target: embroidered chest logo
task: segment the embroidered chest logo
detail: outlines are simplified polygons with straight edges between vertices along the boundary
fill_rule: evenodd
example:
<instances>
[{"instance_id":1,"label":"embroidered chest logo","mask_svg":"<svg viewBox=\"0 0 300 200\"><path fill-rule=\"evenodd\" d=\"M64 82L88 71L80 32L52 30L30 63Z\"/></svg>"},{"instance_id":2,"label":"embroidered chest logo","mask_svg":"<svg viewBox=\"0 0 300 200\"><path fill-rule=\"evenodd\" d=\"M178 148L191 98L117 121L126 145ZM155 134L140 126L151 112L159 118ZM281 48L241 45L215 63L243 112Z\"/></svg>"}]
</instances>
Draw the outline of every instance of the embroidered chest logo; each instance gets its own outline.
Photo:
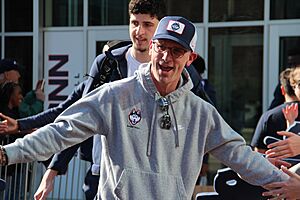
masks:
<instances>
[{"instance_id":1,"label":"embroidered chest logo","mask_svg":"<svg viewBox=\"0 0 300 200\"><path fill-rule=\"evenodd\" d=\"M136 110L135 108L133 109L131 109L133 110L129 113L128 118L130 122L130 124L134 126L135 125L141 121L141 112L140 110Z\"/></svg>"}]
</instances>

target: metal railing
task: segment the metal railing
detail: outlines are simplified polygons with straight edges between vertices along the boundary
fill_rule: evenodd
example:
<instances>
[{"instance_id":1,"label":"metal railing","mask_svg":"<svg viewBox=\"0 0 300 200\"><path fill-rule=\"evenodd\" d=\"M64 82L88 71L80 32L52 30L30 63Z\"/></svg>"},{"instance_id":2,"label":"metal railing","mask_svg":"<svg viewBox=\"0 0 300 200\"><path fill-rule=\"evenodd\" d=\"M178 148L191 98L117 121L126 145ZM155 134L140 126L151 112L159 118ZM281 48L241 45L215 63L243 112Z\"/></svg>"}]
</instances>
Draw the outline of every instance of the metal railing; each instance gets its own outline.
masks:
<instances>
[{"instance_id":1,"label":"metal railing","mask_svg":"<svg viewBox=\"0 0 300 200\"><path fill-rule=\"evenodd\" d=\"M31 163L25 163L17 164L9 166L4 166L0 167L0 175L2 179L6 181L6 186L4 191L0 192L0 200L30 200L34 199L34 195L38 187L45 171L46 170L43 164L39 162L33 162ZM68 166L67 174L56 177L54 183L54 190L49 194L47 199L52 200L85 200L84 194L82 190L82 186L84 182L84 178L90 164L90 163L80 160L76 155L71 161ZM6 144L9 142L2 140L2 144ZM5 136L5 140L9 140L9 137Z\"/></svg>"}]
</instances>

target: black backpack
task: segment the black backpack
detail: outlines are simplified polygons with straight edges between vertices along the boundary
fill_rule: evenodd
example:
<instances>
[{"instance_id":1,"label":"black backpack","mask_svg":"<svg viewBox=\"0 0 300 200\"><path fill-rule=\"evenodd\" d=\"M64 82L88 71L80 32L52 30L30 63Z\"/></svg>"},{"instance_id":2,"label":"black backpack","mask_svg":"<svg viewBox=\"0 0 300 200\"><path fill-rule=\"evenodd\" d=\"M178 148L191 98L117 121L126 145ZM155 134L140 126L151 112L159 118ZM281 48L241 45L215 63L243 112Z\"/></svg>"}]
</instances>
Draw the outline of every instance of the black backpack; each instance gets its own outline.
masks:
<instances>
[{"instance_id":1,"label":"black backpack","mask_svg":"<svg viewBox=\"0 0 300 200\"><path fill-rule=\"evenodd\" d=\"M219 169L216 176L215 177L214 182L214 186L215 190L219 195L220 199L225 200L267 200L268 198L269 197L264 197L263 198L262 193L267 190L259 186L255 186L248 183L240 178L238 174L231 169L229 168L225 168L223 169Z\"/></svg>"}]
</instances>

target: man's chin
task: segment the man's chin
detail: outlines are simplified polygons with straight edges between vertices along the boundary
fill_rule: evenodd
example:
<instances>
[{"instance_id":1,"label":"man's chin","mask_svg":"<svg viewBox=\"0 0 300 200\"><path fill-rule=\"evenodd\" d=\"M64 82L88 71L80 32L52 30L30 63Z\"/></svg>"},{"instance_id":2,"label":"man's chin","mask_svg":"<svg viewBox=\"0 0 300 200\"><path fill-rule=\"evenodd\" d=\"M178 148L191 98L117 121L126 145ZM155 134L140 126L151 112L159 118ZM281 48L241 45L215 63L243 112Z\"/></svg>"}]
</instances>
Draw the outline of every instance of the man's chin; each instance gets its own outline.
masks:
<instances>
[{"instance_id":1,"label":"man's chin","mask_svg":"<svg viewBox=\"0 0 300 200\"><path fill-rule=\"evenodd\" d=\"M144 48L140 47L135 47L135 50L139 52L143 53L148 51L148 48L142 47Z\"/></svg>"}]
</instances>

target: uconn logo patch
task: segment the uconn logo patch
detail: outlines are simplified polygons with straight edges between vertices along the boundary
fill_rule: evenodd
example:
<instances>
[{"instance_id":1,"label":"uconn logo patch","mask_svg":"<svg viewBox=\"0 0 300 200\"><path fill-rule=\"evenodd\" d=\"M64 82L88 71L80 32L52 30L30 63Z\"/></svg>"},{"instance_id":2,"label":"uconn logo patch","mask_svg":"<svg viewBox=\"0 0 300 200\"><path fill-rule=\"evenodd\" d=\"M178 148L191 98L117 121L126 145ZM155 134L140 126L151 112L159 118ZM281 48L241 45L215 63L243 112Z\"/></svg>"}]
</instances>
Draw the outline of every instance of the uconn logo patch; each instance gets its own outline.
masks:
<instances>
[{"instance_id":1,"label":"uconn logo patch","mask_svg":"<svg viewBox=\"0 0 300 200\"><path fill-rule=\"evenodd\" d=\"M170 20L167 27L167 30L170 31L180 34L182 34L184 30L185 26L186 25L178 21Z\"/></svg>"},{"instance_id":2,"label":"uconn logo patch","mask_svg":"<svg viewBox=\"0 0 300 200\"><path fill-rule=\"evenodd\" d=\"M135 108L133 109L131 109L133 110L129 113L128 118L131 125L134 126L140 122L141 120L141 112L140 110L136 110Z\"/></svg>"}]
</instances>

